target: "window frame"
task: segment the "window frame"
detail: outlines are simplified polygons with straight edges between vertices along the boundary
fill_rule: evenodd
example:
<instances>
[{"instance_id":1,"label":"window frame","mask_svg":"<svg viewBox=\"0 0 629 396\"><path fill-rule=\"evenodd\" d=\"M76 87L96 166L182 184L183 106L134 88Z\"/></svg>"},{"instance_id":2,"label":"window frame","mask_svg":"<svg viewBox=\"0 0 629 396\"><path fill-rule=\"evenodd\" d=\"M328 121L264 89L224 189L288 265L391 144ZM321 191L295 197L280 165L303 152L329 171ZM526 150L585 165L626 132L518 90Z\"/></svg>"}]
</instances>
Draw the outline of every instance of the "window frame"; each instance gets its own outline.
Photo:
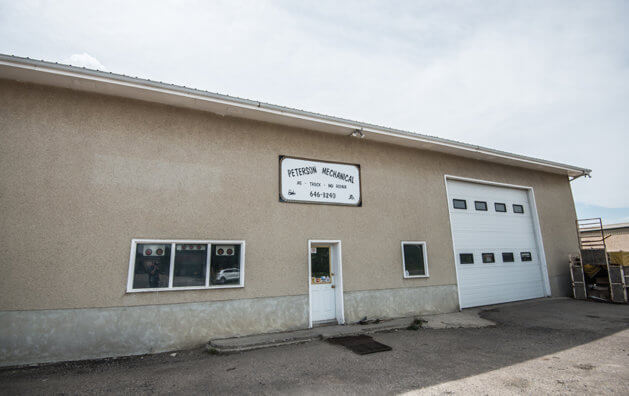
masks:
<instances>
[{"instance_id":1,"label":"window frame","mask_svg":"<svg viewBox=\"0 0 629 396\"><path fill-rule=\"evenodd\" d=\"M502 202L494 202L494 211L497 213L507 213L508 209L507 208L507 204ZM497 205L502 205L504 206L504 210L503 211L497 210Z\"/></svg>"},{"instance_id":2,"label":"window frame","mask_svg":"<svg viewBox=\"0 0 629 396\"><path fill-rule=\"evenodd\" d=\"M488 211L488 202L486 201L476 201L475 199L474 204L475 211ZM479 209L477 205L479 204L484 204L484 209Z\"/></svg>"},{"instance_id":3,"label":"window frame","mask_svg":"<svg viewBox=\"0 0 629 396\"><path fill-rule=\"evenodd\" d=\"M226 289L233 288L244 288L245 270L245 256L246 244L245 240L204 240L170 239L137 239L135 238L131 240L131 245L126 293L161 292L195 290ZM171 244L171 249L169 283L169 287L159 288L150 288L134 289L133 285L137 247L138 244ZM176 249L176 244L193 244L208 245L206 263L206 278L204 286L173 286L174 276L174 268ZM214 245L240 245L240 280L238 284L222 285L212 285L210 281L211 249Z\"/></svg>"},{"instance_id":4,"label":"window frame","mask_svg":"<svg viewBox=\"0 0 629 396\"><path fill-rule=\"evenodd\" d=\"M427 255L427 247L425 241L401 241L402 266L402 272L404 280L405 279L420 278L429 278L429 272ZM423 259L424 263L425 275L406 275L406 268L404 250L405 245L423 245Z\"/></svg>"},{"instance_id":5,"label":"window frame","mask_svg":"<svg viewBox=\"0 0 629 396\"><path fill-rule=\"evenodd\" d=\"M515 252L511 251L503 251L505 252L501 252L501 255L502 263L515 263L515 259L516 257ZM505 254L511 254L511 258L513 259L509 261L505 261Z\"/></svg>"},{"instance_id":6,"label":"window frame","mask_svg":"<svg viewBox=\"0 0 629 396\"><path fill-rule=\"evenodd\" d=\"M520 254L520 262L532 262L533 260L533 258L532 251L521 251ZM523 255L524 254L528 254L529 258L528 260L524 260Z\"/></svg>"},{"instance_id":7,"label":"window frame","mask_svg":"<svg viewBox=\"0 0 629 396\"><path fill-rule=\"evenodd\" d=\"M523 204L514 204L516 203L512 204L512 209L514 214L523 214L525 213L524 206ZM518 211L514 208L518 207L521 208L521 211Z\"/></svg>"},{"instance_id":8,"label":"window frame","mask_svg":"<svg viewBox=\"0 0 629 396\"><path fill-rule=\"evenodd\" d=\"M496 256L495 252L481 252L481 264L496 264ZM491 255L492 259L492 261L490 262L485 262L484 257L484 255Z\"/></svg>"},{"instance_id":9,"label":"window frame","mask_svg":"<svg viewBox=\"0 0 629 396\"><path fill-rule=\"evenodd\" d=\"M453 198L452 201L452 205L453 209L458 210L467 210L467 200L465 199ZM455 205L455 201L460 201L464 203L464 207L460 208L457 208Z\"/></svg>"},{"instance_id":10,"label":"window frame","mask_svg":"<svg viewBox=\"0 0 629 396\"><path fill-rule=\"evenodd\" d=\"M474 252L459 252L458 255L458 264L461 265L474 265L476 264ZM461 259L462 254L463 255L471 255L472 257L472 262L470 263L463 263Z\"/></svg>"}]
</instances>

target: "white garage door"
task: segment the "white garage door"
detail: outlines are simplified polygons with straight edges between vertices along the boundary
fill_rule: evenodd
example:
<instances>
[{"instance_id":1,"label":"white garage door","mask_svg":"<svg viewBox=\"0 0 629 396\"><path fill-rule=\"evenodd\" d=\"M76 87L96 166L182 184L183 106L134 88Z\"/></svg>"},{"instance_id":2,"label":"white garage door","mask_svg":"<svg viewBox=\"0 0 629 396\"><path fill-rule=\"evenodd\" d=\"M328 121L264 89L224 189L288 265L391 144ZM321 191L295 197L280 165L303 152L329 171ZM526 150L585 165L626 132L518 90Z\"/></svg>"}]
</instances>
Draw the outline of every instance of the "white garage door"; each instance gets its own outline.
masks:
<instances>
[{"instance_id":1,"label":"white garage door","mask_svg":"<svg viewBox=\"0 0 629 396\"><path fill-rule=\"evenodd\" d=\"M449 208L459 285L460 303L462 308L542 297L545 295L545 282L538 250L534 222L526 190L516 189L461 181L447 180Z\"/></svg>"}]
</instances>

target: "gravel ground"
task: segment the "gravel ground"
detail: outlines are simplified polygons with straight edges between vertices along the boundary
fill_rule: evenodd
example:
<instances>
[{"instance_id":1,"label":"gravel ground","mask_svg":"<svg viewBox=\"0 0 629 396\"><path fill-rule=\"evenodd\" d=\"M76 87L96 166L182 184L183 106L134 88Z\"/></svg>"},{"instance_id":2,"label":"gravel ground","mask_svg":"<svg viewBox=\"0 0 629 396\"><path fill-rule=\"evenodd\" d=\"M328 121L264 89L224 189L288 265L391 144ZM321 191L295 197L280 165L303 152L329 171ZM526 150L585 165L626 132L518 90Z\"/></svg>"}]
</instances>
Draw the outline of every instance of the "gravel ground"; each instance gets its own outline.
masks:
<instances>
[{"instance_id":1,"label":"gravel ground","mask_svg":"<svg viewBox=\"0 0 629 396\"><path fill-rule=\"evenodd\" d=\"M211 355L201 349L137 357L57 364L0 371L0 394L18 394L139 393L332 394L344 393L353 394L469 394L570 393L629 394L629 306L559 299L548 299L501 305L483 312L482 316L497 323L494 327L438 330L429 329L407 330L376 334L374 339L392 347L392 351L360 356L338 346L319 341L229 355Z\"/></svg>"}]
</instances>

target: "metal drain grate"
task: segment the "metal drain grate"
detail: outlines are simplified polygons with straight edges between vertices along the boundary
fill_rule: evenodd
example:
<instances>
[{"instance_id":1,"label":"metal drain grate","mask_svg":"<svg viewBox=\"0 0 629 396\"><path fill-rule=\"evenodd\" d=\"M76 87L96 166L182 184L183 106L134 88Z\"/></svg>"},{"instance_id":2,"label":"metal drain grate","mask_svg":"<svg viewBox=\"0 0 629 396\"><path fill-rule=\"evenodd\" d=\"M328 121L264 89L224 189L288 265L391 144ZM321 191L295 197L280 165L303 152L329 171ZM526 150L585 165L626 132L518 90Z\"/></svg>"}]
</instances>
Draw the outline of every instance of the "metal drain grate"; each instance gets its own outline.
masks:
<instances>
[{"instance_id":1,"label":"metal drain grate","mask_svg":"<svg viewBox=\"0 0 629 396\"><path fill-rule=\"evenodd\" d=\"M327 341L332 344L341 345L360 355L362 355L393 350L391 347L376 341L372 337L365 335L358 335L356 336L349 336L329 338Z\"/></svg>"}]
</instances>

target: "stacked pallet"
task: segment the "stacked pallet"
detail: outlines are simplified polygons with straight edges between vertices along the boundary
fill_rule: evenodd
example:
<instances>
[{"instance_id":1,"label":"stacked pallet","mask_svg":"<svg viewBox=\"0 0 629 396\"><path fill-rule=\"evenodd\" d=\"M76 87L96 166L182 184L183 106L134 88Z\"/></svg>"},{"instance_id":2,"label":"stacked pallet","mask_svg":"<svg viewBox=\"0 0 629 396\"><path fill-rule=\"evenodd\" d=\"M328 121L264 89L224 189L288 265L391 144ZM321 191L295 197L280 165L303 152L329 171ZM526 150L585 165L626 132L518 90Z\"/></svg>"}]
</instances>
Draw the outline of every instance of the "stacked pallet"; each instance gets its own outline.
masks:
<instances>
[{"instance_id":1,"label":"stacked pallet","mask_svg":"<svg viewBox=\"0 0 629 396\"><path fill-rule=\"evenodd\" d=\"M624 281L625 294L628 299L629 297L629 252L623 251L615 251L613 252L608 252L609 258L609 262L613 264L621 267L622 271L622 277Z\"/></svg>"},{"instance_id":2,"label":"stacked pallet","mask_svg":"<svg viewBox=\"0 0 629 396\"><path fill-rule=\"evenodd\" d=\"M627 303L627 279L624 268L623 255L620 255L620 263L616 255L611 255L607 253L601 218L589 219L577 220L576 224L579 237L580 256L570 256L570 265L574 299L584 299L588 298L619 303Z\"/></svg>"},{"instance_id":3,"label":"stacked pallet","mask_svg":"<svg viewBox=\"0 0 629 396\"><path fill-rule=\"evenodd\" d=\"M583 300L587 299L587 289L585 281L585 277L583 267L581 263L581 258L578 256L569 255L570 265L570 270L572 283L573 293L573 297L576 299Z\"/></svg>"}]
</instances>

